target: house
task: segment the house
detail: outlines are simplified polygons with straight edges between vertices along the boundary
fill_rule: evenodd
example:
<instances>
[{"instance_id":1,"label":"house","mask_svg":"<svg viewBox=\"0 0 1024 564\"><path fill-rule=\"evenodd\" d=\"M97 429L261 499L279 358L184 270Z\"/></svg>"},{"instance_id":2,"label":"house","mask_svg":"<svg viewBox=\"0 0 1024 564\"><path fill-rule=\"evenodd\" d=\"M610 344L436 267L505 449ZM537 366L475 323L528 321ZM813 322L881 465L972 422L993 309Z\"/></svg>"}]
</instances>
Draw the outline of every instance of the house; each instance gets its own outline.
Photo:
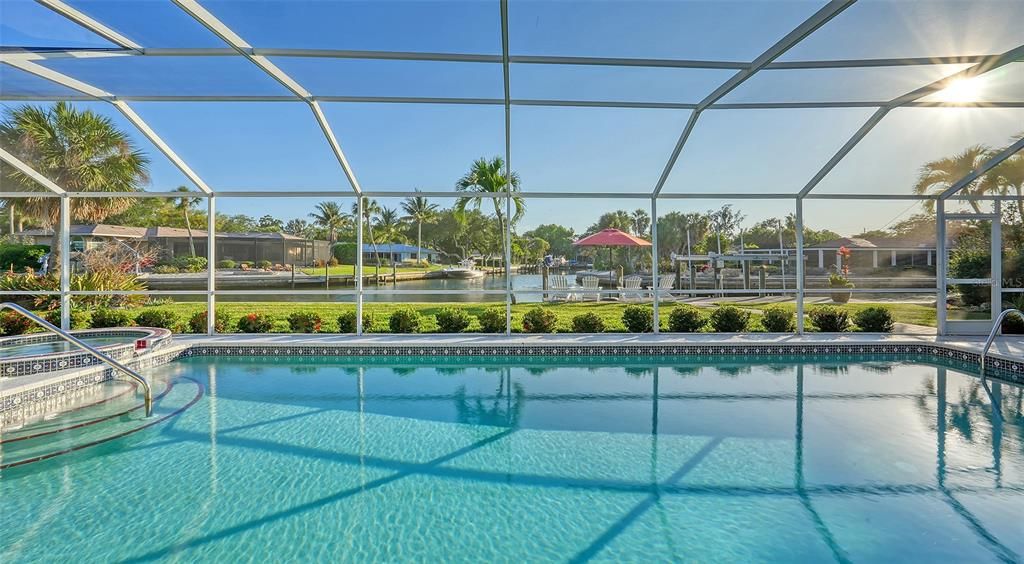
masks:
<instances>
[{"instance_id":1,"label":"house","mask_svg":"<svg viewBox=\"0 0 1024 564\"><path fill-rule=\"evenodd\" d=\"M254 262L264 260L280 264L310 265L317 259L324 259L329 256L329 245L326 241L310 240L285 233L269 232L247 232L243 233L217 233L216 238L216 259ZM70 244L72 251L86 251L114 241L119 241L141 249L155 250L161 261L191 255L188 229L167 227L134 227L100 224L90 225L71 225ZM35 244L50 245L53 230L45 229L30 229L17 234L32 240ZM207 231L194 229L190 233L196 256L207 257Z\"/></svg>"},{"instance_id":2,"label":"house","mask_svg":"<svg viewBox=\"0 0 1024 564\"><path fill-rule=\"evenodd\" d=\"M375 245L369 244L363 244L363 264L376 264L377 254L383 263L396 264L408 261L415 261L418 255L421 260L426 260L432 263L436 263L440 261L442 253L435 250L404 244L388 243L379 243Z\"/></svg>"},{"instance_id":3,"label":"house","mask_svg":"<svg viewBox=\"0 0 1024 564\"><path fill-rule=\"evenodd\" d=\"M877 239L873 241L861 238L843 237L822 243L805 247L805 256L808 268L817 268L821 270L829 270L836 266L842 267L842 258L837 252L841 247L850 251L849 267L853 269L874 269L888 267L918 267L933 268L935 263L935 242L906 239Z\"/></svg>"}]
</instances>

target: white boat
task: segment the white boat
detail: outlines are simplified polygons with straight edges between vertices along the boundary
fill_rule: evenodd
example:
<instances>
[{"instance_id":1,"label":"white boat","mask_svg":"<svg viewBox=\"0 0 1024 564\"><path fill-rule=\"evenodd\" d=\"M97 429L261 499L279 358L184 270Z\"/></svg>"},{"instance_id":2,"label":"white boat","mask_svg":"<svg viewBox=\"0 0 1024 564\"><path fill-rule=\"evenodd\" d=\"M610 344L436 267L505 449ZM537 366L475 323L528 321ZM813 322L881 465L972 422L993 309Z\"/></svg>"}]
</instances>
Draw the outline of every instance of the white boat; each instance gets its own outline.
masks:
<instances>
[{"instance_id":1,"label":"white boat","mask_svg":"<svg viewBox=\"0 0 1024 564\"><path fill-rule=\"evenodd\" d=\"M470 259L467 259L460 262L458 267L452 267L445 269L442 271L446 278L461 279L473 279L483 277L486 272L476 269L474 261Z\"/></svg>"}]
</instances>

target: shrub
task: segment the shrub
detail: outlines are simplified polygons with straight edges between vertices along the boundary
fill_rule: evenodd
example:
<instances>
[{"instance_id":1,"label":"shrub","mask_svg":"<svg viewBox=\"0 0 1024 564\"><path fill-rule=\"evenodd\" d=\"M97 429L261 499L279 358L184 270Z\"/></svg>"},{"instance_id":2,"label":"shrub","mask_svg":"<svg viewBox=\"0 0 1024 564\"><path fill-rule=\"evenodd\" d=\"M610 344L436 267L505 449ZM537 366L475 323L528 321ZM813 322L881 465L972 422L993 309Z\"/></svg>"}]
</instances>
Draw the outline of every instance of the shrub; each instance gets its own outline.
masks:
<instances>
[{"instance_id":1,"label":"shrub","mask_svg":"<svg viewBox=\"0 0 1024 564\"><path fill-rule=\"evenodd\" d=\"M204 257L194 256L184 256L182 257L176 257L171 264L179 269L179 271L188 272L201 272L206 270L209 261Z\"/></svg>"},{"instance_id":2,"label":"shrub","mask_svg":"<svg viewBox=\"0 0 1024 564\"><path fill-rule=\"evenodd\" d=\"M180 272L180 270L178 267L171 265L158 265L153 267L152 271L157 274L176 274Z\"/></svg>"},{"instance_id":3,"label":"shrub","mask_svg":"<svg viewBox=\"0 0 1024 564\"><path fill-rule=\"evenodd\" d=\"M469 326L471 322L471 317L464 309L449 307L443 309L436 314L436 319L441 333L458 333L466 330Z\"/></svg>"},{"instance_id":4,"label":"shrub","mask_svg":"<svg viewBox=\"0 0 1024 564\"><path fill-rule=\"evenodd\" d=\"M188 328L190 332L199 334L206 333L207 329L207 309L194 314L188 321ZM226 333L228 329L228 322L229 318L227 313L223 311L215 311L215 317L214 328L216 333Z\"/></svg>"},{"instance_id":5,"label":"shrub","mask_svg":"<svg viewBox=\"0 0 1024 564\"><path fill-rule=\"evenodd\" d=\"M1024 334L1024 318L1016 314L1011 314L1003 319L1001 330L1005 334ZM1009 300L1004 304L1004 308L1013 308L1024 312L1024 294L1017 294L1014 298Z\"/></svg>"},{"instance_id":6,"label":"shrub","mask_svg":"<svg viewBox=\"0 0 1024 564\"><path fill-rule=\"evenodd\" d=\"M506 322L506 312L504 308L496 307L485 309L478 317L482 332L489 333L504 333L507 327Z\"/></svg>"},{"instance_id":7,"label":"shrub","mask_svg":"<svg viewBox=\"0 0 1024 564\"><path fill-rule=\"evenodd\" d=\"M39 245L9 244L0 244L0 270L7 270L12 268L16 271L21 271L27 269L38 269L40 265L39 261L49 250L47 246Z\"/></svg>"},{"instance_id":8,"label":"shrub","mask_svg":"<svg viewBox=\"0 0 1024 564\"><path fill-rule=\"evenodd\" d=\"M338 266L339 262L337 258L336 257L332 257L328 260L327 265L332 267L334 266Z\"/></svg>"},{"instance_id":9,"label":"shrub","mask_svg":"<svg viewBox=\"0 0 1024 564\"><path fill-rule=\"evenodd\" d=\"M322 319L319 314L312 312L307 312L297 311L291 313L287 318L291 332L304 333L315 333L320 332L322 325Z\"/></svg>"},{"instance_id":10,"label":"shrub","mask_svg":"<svg viewBox=\"0 0 1024 564\"><path fill-rule=\"evenodd\" d=\"M793 332L795 328L795 319L794 312L787 307L778 305L766 308L763 312L761 318L761 324L767 332L784 333Z\"/></svg>"},{"instance_id":11,"label":"shrub","mask_svg":"<svg viewBox=\"0 0 1024 564\"><path fill-rule=\"evenodd\" d=\"M874 306L860 310L853 315L853 321L862 331L869 332L882 332L887 333L892 331L894 324L894 319L892 314L886 307Z\"/></svg>"},{"instance_id":12,"label":"shrub","mask_svg":"<svg viewBox=\"0 0 1024 564\"><path fill-rule=\"evenodd\" d=\"M950 253L949 264L949 277L954 278L966 279L977 278L988 278L991 274L991 255L987 247L984 250L968 246L954 248ZM963 284L954 286L961 296L965 306L978 306L990 301L990 286Z\"/></svg>"},{"instance_id":13,"label":"shrub","mask_svg":"<svg viewBox=\"0 0 1024 564\"><path fill-rule=\"evenodd\" d=\"M127 327L134 325L134 321L129 313L125 310L102 307L93 311L91 319L91 327L96 328Z\"/></svg>"},{"instance_id":14,"label":"shrub","mask_svg":"<svg viewBox=\"0 0 1024 564\"><path fill-rule=\"evenodd\" d=\"M237 321L237 330L243 333L267 333L273 328L273 318L266 314L255 312L244 315Z\"/></svg>"},{"instance_id":15,"label":"shrub","mask_svg":"<svg viewBox=\"0 0 1024 564\"><path fill-rule=\"evenodd\" d=\"M332 250L332 256L341 262L348 264L355 264L357 256L357 247L355 242L340 242L333 245Z\"/></svg>"},{"instance_id":16,"label":"shrub","mask_svg":"<svg viewBox=\"0 0 1024 564\"><path fill-rule=\"evenodd\" d=\"M260 260L255 263L255 267L261 269L268 269L272 267L272 262L268 260Z\"/></svg>"},{"instance_id":17,"label":"shrub","mask_svg":"<svg viewBox=\"0 0 1024 564\"><path fill-rule=\"evenodd\" d=\"M572 318L572 327L574 332L579 333L601 333L605 331L606 327L604 321L600 316L593 312L578 315Z\"/></svg>"},{"instance_id":18,"label":"shrub","mask_svg":"<svg viewBox=\"0 0 1024 564\"><path fill-rule=\"evenodd\" d=\"M166 309L145 309L136 316L136 325L147 327L154 327L174 330L179 323L179 316L174 311Z\"/></svg>"},{"instance_id":19,"label":"shrub","mask_svg":"<svg viewBox=\"0 0 1024 564\"><path fill-rule=\"evenodd\" d=\"M743 331L747 328L750 317L750 313L732 305L724 305L716 308L711 314L709 320L712 327L715 332L739 332Z\"/></svg>"},{"instance_id":20,"label":"shrub","mask_svg":"<svg viewBox=\"0 0 1024 564\"><path fill-rule=\"evenodd\" d=\"M356 324L356 310L351 310L342 313L337 320L339 333L356 333L357 329ZM372 315L364 310L362 318L363 331L366 332L372 327L373 321Z\"/></svg>"},{"instance_id":21,"label":"shrub","mask_svg":"<svg viewBox=\"0 0 1024 564\"><path fill-rule=\"evenodd\" d=\"M389 327L392 333L416 333L420 332L422 324L422 317L419 312L411 308L405 308L394 311L389 318Z\"/></svg>"},{"instance_id":22,"label":"shrub","mask_svg":"<svg viewBox=\"0 0 1024 564\"><path fill-rule=\"evenodd\" d=\"M236 261L229 259L218 261L217 268L226 269L234 269L237 265Z\"/></svg>"},{"instance_id":23,"label":"shrub","mask_svg":"<svg viewBox=\"0 0 1024 564\"><path fill-rule=\"evenodd\" d=\"M9 336L20 335L29 331L34 325L31 320L14 311L5 311L0 314L0 335Z\"/></svg>"},{"instance_id":24,"label":"shrub","mask_svg":"<svg viewBox=\"0 0 1024 564\"><path fill-rule=\"evenodd\" d=\"M624 308L622 315L622 320L628 331L636 333L651 332L653 329L653 308L639 305L630 305Z\"/></svg>"},{"instance_id":25,"label":"shrub","mask_svg":"<svg viewBox=\"0 0 1024 564\"><path fill-rule=\"evenodd\" d=\"M524 332L531 333L549 333L554 332L557 321L557 315L548 309L539 306L531 309L524 314L522 323Z\"/></svg>"},{"instance_id":26,"label":"shrub","mask_svg":"<svg viewBox=\"0 0 1024 564\"><path fill-rule=\"evenodd\" d=\"M72 308L70 318L70 327L72 330L89 329L91 320L91 312L81 308ZM61 322L61 309L55 309L47 312L44 316L47 321L60 328Z\"/></svg>"},{"instance_id":27,"label":"shrub","mask_svg":"<svg viewBox=\"0 0 1024 564\"><path fill-rule=\"evenodd\" d=\"M673 332L697 332L705 325L706 321L697 307L686 304L681 304L673 307L669 315L669 330Z\"/></svg>"},{"instance_id":28,"label":"shrub","mask_svg":"<svg viewBox=\"0 0 1024 564\"><path fill-rule=\"evenodd\" d=\"M849 330L849 317L848 312L838 308L830 306L820 306L809 311L809 316L813 324L819 331L826 332L843 332Z\"/></svg>"}]
</instances>

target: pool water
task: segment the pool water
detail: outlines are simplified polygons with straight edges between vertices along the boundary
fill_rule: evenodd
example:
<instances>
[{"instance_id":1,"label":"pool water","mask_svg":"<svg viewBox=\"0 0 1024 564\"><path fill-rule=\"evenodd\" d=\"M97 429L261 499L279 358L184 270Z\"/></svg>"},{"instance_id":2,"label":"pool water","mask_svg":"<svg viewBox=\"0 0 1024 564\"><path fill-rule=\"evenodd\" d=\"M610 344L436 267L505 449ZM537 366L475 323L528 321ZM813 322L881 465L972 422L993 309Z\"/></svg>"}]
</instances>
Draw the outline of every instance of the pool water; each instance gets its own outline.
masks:
<instances>
[{"instance_id":1,"label":"pool water","mask_svg":"<svg viewBox=\"0 0 1024 564\"><path fill-rule=\"evenodd\" d=\"M18 345L0 345L0 354L5 360L20 356L37 355L77 351L81 350L78 346L62 340L56 340ZM78 336L84 342L94 347L100 347L112 345L134 343L135 337L88 337Z\"/></svg>"},{"instance_id":2,"label":"pool water","mask_svg":"<svg viewBox=\"0 0 1024 564\"><path fill-rule=\"evenodd\" d=\"M201 357L182 360L157 370L174 385L158 403L157 416L169 415L206 390L188 409L136 434L62 456L5 470L0 475L0 558L1 562L284 561L730 561L822 561L1013 562L1024 558L1024 394L1019 387L993 382L990 396L973 376L953 368L891 359L772 361L769 365L683 357L635 359L532 358L526 359L440 358L370 359ZM990 397L1000 404L1003 420L994 415Z\"/></svg>"}]
</instances>

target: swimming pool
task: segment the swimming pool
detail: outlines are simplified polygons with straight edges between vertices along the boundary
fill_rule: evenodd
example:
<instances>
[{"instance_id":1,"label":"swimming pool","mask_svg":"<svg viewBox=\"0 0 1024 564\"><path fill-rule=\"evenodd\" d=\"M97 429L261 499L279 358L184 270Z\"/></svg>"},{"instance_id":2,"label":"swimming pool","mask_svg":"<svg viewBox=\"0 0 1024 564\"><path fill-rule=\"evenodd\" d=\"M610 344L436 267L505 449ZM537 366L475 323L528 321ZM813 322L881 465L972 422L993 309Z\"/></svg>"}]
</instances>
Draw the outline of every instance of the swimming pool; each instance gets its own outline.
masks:
<instances>
[{"instance_id":1,"label":"swimming pool","mask_svg":"<svg viewBox=\"0 0 1024 564\"><path fill-rule=\"evenodd\" d=\"M289 560L466 561L702 560L727 561L1015 561L1024 556L1024 420L1021 388L990 381L1004 418L1001 423L979 381L960 369L883 357L826 360L780 358L757 362L687 357L591 358L444 358L192 357L153 370L173 386L160 386L154 425L140 432L66 455L6 469L0 475L5 524L0 529L0 561L73 560L77 562ZM136 412L50 437L64 446L139 426ZM41 445L40 438L0 445L5 464ZM126 398L103 408L115 414L131 407Z\"/></svg>"},{"instance_id":2,"label":"swimming pool","mask_svg":"<svg viewBox=\"0 0 1024 564\"><path fill-rule=\"evenodd\" d=\"M24 356L79 351L78 346L55 338L54 340L14 345L0 345L0 350L7 359ZM103 347L111 345L134 343L135 337L127 337L84 337L80 340L94 347Z\"/></svg>"}]
</instances>

